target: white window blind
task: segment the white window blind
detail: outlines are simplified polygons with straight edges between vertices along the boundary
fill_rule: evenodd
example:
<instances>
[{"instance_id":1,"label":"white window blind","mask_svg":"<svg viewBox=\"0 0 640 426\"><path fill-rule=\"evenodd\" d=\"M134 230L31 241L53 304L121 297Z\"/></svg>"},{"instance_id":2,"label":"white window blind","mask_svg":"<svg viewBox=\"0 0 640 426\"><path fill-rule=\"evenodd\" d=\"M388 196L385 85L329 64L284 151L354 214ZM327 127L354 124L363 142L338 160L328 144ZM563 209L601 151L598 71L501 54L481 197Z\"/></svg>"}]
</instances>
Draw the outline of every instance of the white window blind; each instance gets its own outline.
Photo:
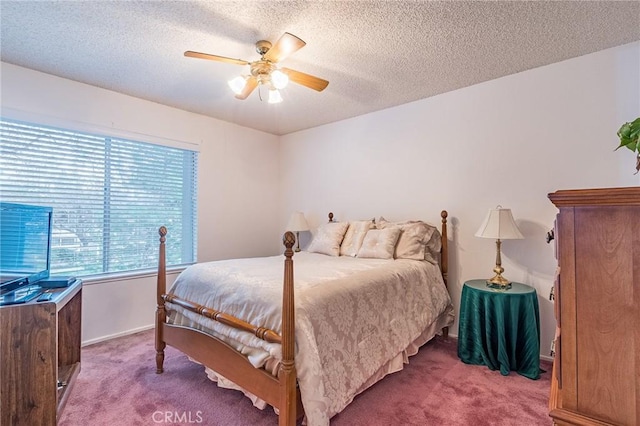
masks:
<instances>
[{"instance_id":1,"label":"white window blind","mask_svg":"<svg viewBox=\"0 0 640 426\"><path fill-rule=\"evenodd\" d=\"M82 276L140 270L157 267L158 227L166 225L173 236L167 240L167 266L196 262L196 216L197 152L126 140L99 136L0 118L0 201L53 207L53 223L51 261L51 273Z\"/></svg>"}]
</instances>

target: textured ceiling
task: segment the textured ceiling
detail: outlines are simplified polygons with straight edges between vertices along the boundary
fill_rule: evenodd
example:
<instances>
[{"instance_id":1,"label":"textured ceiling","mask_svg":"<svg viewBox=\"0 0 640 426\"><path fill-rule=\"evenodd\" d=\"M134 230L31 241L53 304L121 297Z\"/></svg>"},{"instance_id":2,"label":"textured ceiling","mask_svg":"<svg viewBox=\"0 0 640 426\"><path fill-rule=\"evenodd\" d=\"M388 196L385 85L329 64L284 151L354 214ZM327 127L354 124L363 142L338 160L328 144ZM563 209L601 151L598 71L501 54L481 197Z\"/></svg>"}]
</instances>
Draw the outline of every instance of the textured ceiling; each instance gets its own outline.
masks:
<instances>
[{"instance_id":1,"label":"textured ceiling","mask_svg":"<svg viewBox=\"0 0 640 426\"><path fill-rule=\"evenodd\" d=\"M6 62L280 135L375 111L622 44L640 40L640 1L539 1L531 2L395 1L23 1L0 0L0 60ZM282 93L285 102L273 105L261 100L257 90L245 101L235 99L225 81L248 71L249 67L183 57L184 50L192 50L251 61L259 58L253 46L258 39L277 40L286 30L308 42L306 46L279 64L329 80L329 86L321 93L291 83Z\"/></svg>"}]
</instances>

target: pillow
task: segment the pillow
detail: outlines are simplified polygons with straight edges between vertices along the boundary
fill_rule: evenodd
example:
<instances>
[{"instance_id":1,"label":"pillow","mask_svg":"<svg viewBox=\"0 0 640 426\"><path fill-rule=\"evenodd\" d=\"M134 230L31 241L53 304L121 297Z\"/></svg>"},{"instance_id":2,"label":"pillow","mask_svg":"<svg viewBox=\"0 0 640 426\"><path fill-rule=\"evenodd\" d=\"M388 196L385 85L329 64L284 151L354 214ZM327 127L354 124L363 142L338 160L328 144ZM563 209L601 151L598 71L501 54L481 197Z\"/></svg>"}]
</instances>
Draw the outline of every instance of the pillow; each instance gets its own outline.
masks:
<instances>
[{"instance_id":1,"label":"pillow","mask_svg":"<svg viewBox=\"0 0 640 426\"><path fill-rule=\"evenodd\" d=\"M376 228L379 229L383 229L386 227L391 225L391 222L390 222L383 217L381 215L378 220L376 222Z\"/></svg>"},{"instance_id":2,"label":"pillow","mask_svg":"<svg viewBox=\"0 0 640 426\"><path fill-rule=\"evenodd\" d=\"M431 263L435 264L439 264L441 252L442 244L442 238L441 234L438 229L435 229L426 245L425 255L425 259Z\"/></svg>"},{"instance_id":3,"label":"pillow","mask_svg":"<svg viewBox=\"0 0 640 426\"><path fill-rule=\"evenodd\" d=\"M370 258L393 259L395 247L401 232L400 227L389 227L384 229L370 229L367 233L358 252L357 256L361 258Z\"/></svg>"},{"instance_id":4,"label":"pillow","mask_svg":"<svg viewBox=\"0 0 640 426\"><path fill-rule=\"evenodd\" d=\"M389 222L381 216L378 221L377 226L382 229L392 226L399 227L402 231L398 241L394 255L395 258L421 260L427 260L433 263L437 263L441 244L440 234L437 228L422 221Z\"/></svg>"},{"instance_id":5,"label":"pillow","mask_svg":"<svg viewBox=\"0 0 640 426\"><path fill-rule=\"evenodd\" d=\"M370 220L366 221L353 221L349 222L349 225L341 245L340 248L340 256L350 256L355 257L358 253L366 234L368 230L374 228L375 225L373 221Z\"/></svg>"},{"instance_id":6,"label":"pillow","mask_svg":"<svg viewBox=\"0 0 640 426\"><path fill-rule=\"evenodd\" d=\"M325 254L332 256L339 256L341 243L349 225L349 222L329 222L319 227L310 244L306 251Z\"/></svg>"},{"instance_id":7,"label":"pillow","mask_svg":"<svg viewBox=\"0 0 640 426\"><path fill-rule=\"evenodd\" d=\"M420 260L424 260L425 256L425 246L427 241L425 238L429 230L426 224L421 222L411 223L398 225L402 231L397 244L396 249L394 254L395 258Z\"/></svg>"}]
</instances>

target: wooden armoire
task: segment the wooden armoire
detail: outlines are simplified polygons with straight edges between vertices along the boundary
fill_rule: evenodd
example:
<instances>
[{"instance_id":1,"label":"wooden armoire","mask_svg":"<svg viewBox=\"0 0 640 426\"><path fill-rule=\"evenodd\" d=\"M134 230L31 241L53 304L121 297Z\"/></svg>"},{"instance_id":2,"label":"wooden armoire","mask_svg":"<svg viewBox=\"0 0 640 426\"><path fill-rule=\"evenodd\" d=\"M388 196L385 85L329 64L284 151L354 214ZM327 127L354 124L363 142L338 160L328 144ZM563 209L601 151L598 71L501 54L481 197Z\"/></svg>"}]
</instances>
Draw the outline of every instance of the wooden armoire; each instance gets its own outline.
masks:
<instances>
[{"instance_id":1,"label":"wooden armoire","mask_svg":"<svg viewBox=\"0 0 640 426\"><path fill-rule=\"evenodd\" d=\"M555 229L556 249L559 271L555 287L556 317L558 328L550 398L550 415L556 425L640 425L639 401L640 397L640 187L563 190L549 194L549 198L559 210Z\"/></svg>"}]
</instances>

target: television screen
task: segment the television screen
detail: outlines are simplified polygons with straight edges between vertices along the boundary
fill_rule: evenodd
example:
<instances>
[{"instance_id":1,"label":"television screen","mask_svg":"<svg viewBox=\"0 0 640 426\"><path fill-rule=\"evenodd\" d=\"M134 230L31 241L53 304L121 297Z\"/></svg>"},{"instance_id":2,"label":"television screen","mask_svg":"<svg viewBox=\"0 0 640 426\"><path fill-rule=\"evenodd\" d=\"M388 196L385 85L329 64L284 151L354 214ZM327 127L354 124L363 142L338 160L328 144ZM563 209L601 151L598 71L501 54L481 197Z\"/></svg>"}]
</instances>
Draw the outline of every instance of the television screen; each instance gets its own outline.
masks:
<instances>
[{"instance_id":1,"label":"television screen","mask_svg":"<svg viewBox=\"0 0 640 426\"><path fill-rule=\"evenodd\" d=\"M50 265L50 256L52 217L52 208L0 202L0 290L6 290L9 285L16 282L32 283L49 277Z\"/></svg>"}]
</instances>

